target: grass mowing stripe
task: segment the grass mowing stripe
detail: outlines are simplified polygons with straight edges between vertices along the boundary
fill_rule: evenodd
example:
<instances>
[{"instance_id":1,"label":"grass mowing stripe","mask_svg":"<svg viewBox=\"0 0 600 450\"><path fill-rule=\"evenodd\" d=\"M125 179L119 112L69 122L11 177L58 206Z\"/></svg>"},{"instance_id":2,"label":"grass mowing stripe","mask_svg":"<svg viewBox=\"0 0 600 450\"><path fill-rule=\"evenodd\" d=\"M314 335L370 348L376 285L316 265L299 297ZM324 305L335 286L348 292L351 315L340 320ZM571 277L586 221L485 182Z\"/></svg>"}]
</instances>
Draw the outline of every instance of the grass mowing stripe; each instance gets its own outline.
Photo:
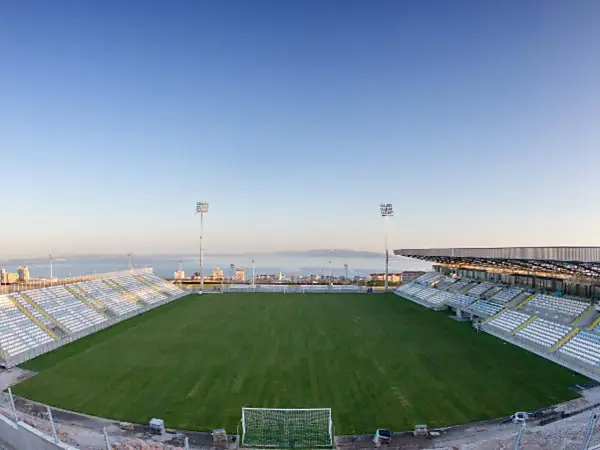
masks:
<instances>
[{"instance_id":1,"label":"grass mowing stripe","mask_svg":"<svg viewBox=\"0 0 600 450\"><path fill-rule=\"evenodd\" d=\"M222 427L235 431L243 407L332 407L337 434L372 433L375 428L410 429L417 423L439 426L475 421L548 405L576 397L567 387L586 380L553 363L472 328L469 324L448 320L447 314L430 311L394 295L238 293L234 294L190 296L138 316L25 363L24 367L41 373L15 387L17 394L63 408L144 424L152 417L162 417L169 427L205 430Z\"/></svg>"}]
</instances>

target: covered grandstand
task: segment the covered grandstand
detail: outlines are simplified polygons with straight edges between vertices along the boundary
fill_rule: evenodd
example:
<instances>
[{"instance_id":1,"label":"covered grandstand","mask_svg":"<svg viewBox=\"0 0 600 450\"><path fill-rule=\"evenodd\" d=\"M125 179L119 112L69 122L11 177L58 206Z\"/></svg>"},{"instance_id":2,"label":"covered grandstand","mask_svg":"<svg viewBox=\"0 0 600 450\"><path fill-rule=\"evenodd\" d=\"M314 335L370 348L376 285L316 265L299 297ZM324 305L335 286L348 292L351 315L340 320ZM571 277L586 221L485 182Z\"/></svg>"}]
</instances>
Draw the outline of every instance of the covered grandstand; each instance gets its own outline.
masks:
<instances>
[{"instance_id":1,"label":"covered grandstand","mask_svg":"<svg viewBox=\"0 0 600 450\"><path fill-rule=\"evenodd\" d=\"M456 320L471 320L476 328L549 359L596 380L600 380L600 309L595 305L600 297L600 247L518 247L514 248L459 248L394 250L396 255L434 262L434 271L398 288L395 293L432 310L452 310Z\"/></svg>"}]
</instances>

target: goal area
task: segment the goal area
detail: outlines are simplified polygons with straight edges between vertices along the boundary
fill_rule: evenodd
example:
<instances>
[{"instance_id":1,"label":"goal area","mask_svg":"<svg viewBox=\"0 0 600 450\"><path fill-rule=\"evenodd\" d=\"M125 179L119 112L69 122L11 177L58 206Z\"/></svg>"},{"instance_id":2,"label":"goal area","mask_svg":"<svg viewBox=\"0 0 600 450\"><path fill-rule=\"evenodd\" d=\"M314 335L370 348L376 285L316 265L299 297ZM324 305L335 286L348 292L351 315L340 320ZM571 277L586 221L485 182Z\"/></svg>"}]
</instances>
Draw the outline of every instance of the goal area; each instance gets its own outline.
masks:
<instances>
[{"instance_id":1,"label":"goal area","mask_svg":"<svg viewBox=\"0 0 600 450\"><path fill-rule=\"evenodd\" d=\"M242 408L242 445L250 447L279 448L300 448L333 447L333 426L330 408L304 409Z\"/></svg>"}]
</instances>

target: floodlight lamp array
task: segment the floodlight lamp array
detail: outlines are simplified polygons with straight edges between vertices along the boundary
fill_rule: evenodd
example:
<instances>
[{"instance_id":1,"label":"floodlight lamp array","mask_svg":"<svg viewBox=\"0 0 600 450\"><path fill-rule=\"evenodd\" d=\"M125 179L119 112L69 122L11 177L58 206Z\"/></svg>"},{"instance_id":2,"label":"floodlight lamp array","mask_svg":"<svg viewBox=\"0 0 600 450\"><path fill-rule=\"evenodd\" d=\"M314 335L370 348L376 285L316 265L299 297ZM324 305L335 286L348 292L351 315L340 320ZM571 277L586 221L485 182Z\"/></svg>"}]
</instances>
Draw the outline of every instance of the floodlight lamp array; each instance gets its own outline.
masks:
<instances>
[{"instance_id":1,"label":"floodlight lamp array","mask_svg":"<svg viewBox=\"0 0 600 450\"><path fill-rule=\"evenodd\" d=\"M394 216L393 207L391 203L386 203L384 204L380 204L380 208L381 214L384 217L390 217Z\"/></svg>"}]
</instances>

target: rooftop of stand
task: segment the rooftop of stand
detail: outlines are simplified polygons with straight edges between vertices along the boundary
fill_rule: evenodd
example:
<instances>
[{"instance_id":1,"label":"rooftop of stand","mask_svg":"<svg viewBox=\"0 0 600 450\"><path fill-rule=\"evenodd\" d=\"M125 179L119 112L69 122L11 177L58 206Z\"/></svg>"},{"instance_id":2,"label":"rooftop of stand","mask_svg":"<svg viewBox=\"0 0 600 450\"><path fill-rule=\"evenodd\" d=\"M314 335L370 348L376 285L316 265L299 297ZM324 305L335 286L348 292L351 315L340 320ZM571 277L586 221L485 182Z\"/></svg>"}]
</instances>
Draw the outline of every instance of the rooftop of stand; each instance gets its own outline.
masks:
<instances>
[{"instance_id":1,"label":"rooftop of stand","mask_svg":"<svg viewBox=\"0 0 600 450\"><path fill-rule=\"evenodd\" d=\"M404 249L394 250L395 255L409 257L457 267L487 270L492 269L507 271L535 273L540 275L573 277L600 278L600 247L498 247L494 248L442 248L420 249Z\"/></svg>"}]
</instances>

